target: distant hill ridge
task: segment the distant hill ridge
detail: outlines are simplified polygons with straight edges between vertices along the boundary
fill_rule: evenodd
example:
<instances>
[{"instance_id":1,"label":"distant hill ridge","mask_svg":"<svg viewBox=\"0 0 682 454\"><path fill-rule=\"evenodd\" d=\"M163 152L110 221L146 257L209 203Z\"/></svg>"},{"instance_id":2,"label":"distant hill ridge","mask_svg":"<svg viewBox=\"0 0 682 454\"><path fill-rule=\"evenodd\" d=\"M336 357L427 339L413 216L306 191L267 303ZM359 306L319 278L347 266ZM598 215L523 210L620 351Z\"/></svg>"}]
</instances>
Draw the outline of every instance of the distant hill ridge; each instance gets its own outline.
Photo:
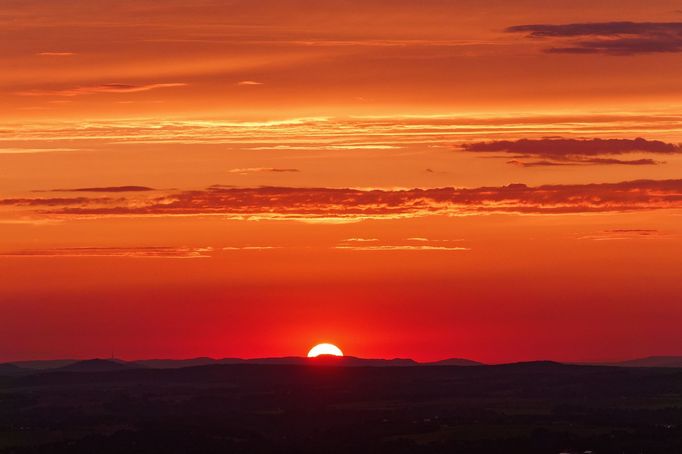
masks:
<instances>
[{"instance_id":1,"label":"distant hill ridge","mask_svg":"<svg viewBox=\"0 0 682 454\"><path fill-rule=\"evenodd\" d=\"M479 362L467 359L459 358L451 358L447 359L424 363L421 365L444 366L479 366L484 364Z\"/></svg>"},{"instance_id":2,"label":"distant hill ridge","mask_svg":"<svg viewBox=\"0 0 682 454\"><path fill-rule=\"evenodd\" d=\"M91 359L76 362L65 366L54 369L53 370L72 372L106 372L139 368L143 367L134 363L113 360L97 359Z\"/></svg>"},{"instance_id":3,"label":"distant hill ridge","mask_svg":"<svg viewBox=\"0 0 682 454\"><path fill-rule=\"evenodd\" d=\"M135 361L134 363L147 367L158 368L175 368L200 365L223 364L254 364L275 365L279 364L284 365L302 365L317 364L321 365L356 366L388 367L409 366L416 366L421 364L413 360L397 358L395 359L372 359L360 358L349 356L340 357L330 356L321 356L317 358L297 357L282 357L246 359L234 358L213 359L209 358L199 358L184 360L147 360Z\"/></svg>"},{"instance_id":4,"label":"distant hill ridge","mask_svg":"<svg viewBox=\"0 0 682 454\"><path fill-rule=\"evenodd\" d=\"M604 363L604 365L608 365L624 367L653 367L676 368L682 368L682 356L652 356L648 357L612 363Z\"/></svg>"},{"instance_id":5,"label":"distant hill ridge","mask_svg":"<svg viewBox=\"0 0 682 454\"><path fill-rule=\"evenodd\" d=\"M13 376L20 375L28 370L24 369L23 369L13 364L7 363L3 364L0 364L0 376Z\"/></svg>"},{"instance_id":6,"label":"distant hill ridge","mask_svg":"<svg viewBox=\"0 0 682 454\"><path fill-rule=\"evenodd\" d=\"M421 363L408 358L394 358L390 359L372 358L362 358L350 356L337 357L324 355L316 358L299 357L295 356L287 357L255 358L246 359L238 358L219 358L201 357L185 359L154 359L127 361L116 359L97 359L77 360L72 359L56 360L39 360L0 364L0 372L4 372L2 366L7 365L7 370L19 370L35 372L50 370L85 372L110 371L137 368L164 369L176 369L188 367L229 364L296 365L329 365L349 367L402 367L425 366L479 366L483 363L461 358L452 358L438 361Z\"/></svg>"},{"instance_id":7,"label":"distant hill ridge","mask_svg":"<svg viewBox=\"0 0 682 454\"><path fill-rule=\"evenodd\" d=\"M71 359L24 361L9 363L0 363L0 376L12 376L32 374L48 371L81 372L105 372L132 369L177 369L200 366L239 364L274 365L322 365L346 367L401 367L442 366L464 367L485 366L486 364L463 358L452 358L429 362L420 362L407 358L395 358L391 359L323 356L312 358L292 356L290 357L255 358L248 359L236 358L219 358L201 357L185 359L154 359L127 361L116 359L95 359L79 360ZM682 368L682 356L653 356L618 362L582 363L584 365L592 365L618 367L641 367ZM508 365L554 365L569 364L550 361L532 361L521 363L513 363Z\"/></svg>"}]
</instances>

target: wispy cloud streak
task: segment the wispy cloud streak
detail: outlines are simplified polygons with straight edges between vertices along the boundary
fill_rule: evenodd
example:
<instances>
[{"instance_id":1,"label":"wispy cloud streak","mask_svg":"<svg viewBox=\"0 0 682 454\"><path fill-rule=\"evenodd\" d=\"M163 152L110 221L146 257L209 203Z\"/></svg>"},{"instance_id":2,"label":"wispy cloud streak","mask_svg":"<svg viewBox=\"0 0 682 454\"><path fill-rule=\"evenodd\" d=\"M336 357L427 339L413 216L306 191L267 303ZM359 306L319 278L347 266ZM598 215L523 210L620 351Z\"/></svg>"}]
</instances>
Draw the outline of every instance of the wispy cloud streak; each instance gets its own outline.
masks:
<instances>
[{"instance_id":1,"label":"wispy cloud streak","mask_svg":"<svg viewBox=\"0 0 682 454\"><path fill-rule=\"evenodd\" d=\"M229 170L229 173L244 175L258 173L297 173L301 170L294 168L267 168L257 167L255 168L237 168Z\"/></svg>"},{"instance_id":2,"label":"wispy cloud streak","mask_svg":"<svg viewBox=\"0 0 682 454\"><path fill-rule=\"evenodd\" d=\"M673 237L663 233L655 229L608 229L594 234L581 236L577 239L583 240L602 241L617 241L640 240L654 240L669 239Z\"/></svg>"},{"instance_id":3,"label":"wispy cloud streak","mask_svg":"<svg viewBox=\"0 0 682 454\"><path fill-rule=\"evenodd\" d=\"M16 93L23 96L59 96L68 97L97 94L122 94L142 92L163 88L181 87L188 85L185 83L157 83L141 85L137 85L118 83L110 83L106 84L87 86L81 86L72 88L48 90L29 90Z\"/></svg>"},{"instance_id":4,"label":"wispy cloud streak","mask_svg":"<svg viewBox=\"0 0 682 454\"><path fill-rule=\"evenodd\" d=\"M470 248L460 247L439 246L423 245L387 245L365 246L343 245L335 246L335 249L343 250L362 251L439 251L458 252L471 250Z\"/></svg>"},{"instance_id":5,"label":"wispy cloud streak","mask_svg":"<svg viewBox=\"0 0 682 454\"><path fill-rule=\"evenodd\" d=\"M0 252L0 257L29 258L72 258L97 257L142 258L177 259L208 258L213 249L209 247L198 248L182 247L132 247L128 248L116 247L71 247L69 248L37 249L33 249L5 252Z\"/></svg>"},{"instance_id":6,"label":"wispy cloud streak","mask_svg":"<svg viewBox=\"0 0 682 454\"><path fill-rule=\"evenodd\" d=\"M18 124L5 124L0 127L0 142L21 143L28 148L47 148L41 144L62 142L85 144L89 147L94 143L119 144L233 144L257 150L327 150L331 151L376 150L396 150L416 144L421 145L450 147L455 143L465 143L482 138L511 140L556 137L568 139L588 136L605 140L617 130L619 135L637 136L679 136L682 128L682 115L666 113L644 115L636 114L590 115L555 115L484 117L435 116L431 117L372 117L350 118L310 117L257 121L131 119L130 120Z\"/></svg>"}]
</instances>

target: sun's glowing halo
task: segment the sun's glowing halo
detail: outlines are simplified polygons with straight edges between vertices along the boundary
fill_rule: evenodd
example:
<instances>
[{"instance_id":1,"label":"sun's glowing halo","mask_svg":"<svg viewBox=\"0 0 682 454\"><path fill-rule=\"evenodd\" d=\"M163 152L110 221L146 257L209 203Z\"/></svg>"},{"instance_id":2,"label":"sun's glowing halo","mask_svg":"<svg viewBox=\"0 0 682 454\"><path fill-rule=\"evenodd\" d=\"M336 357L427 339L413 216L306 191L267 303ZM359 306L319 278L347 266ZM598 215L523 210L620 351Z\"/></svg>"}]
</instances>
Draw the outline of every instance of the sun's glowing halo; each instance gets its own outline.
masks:
<instances>
[{"instance_id":1,"label":"sun's glowing halo","mask_svg":"<svg viewBox=\"0 0 682 454\"><path fill-rule=\"evenodd\" d=\"M343 352L336 346L332 344L328 343L322 343L317 345L310 349L307 356L310 358L314 358L323 355L343 356Z\"/></svg>"}]
</instances>

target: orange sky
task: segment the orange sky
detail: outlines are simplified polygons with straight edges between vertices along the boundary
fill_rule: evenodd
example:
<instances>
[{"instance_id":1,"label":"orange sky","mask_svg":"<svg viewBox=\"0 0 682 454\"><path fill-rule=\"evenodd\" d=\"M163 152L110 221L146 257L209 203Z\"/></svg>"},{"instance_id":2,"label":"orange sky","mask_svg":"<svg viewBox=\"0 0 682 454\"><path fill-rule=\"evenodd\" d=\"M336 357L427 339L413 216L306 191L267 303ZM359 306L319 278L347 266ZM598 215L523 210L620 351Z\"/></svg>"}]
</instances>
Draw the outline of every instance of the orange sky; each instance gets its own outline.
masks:
<instances>
[{"instance_id":1,"label":"orange sky","mask_svg":"<svg viewBox=\"0 0 682 454\"><path fill-rule=\"evenodd\" d=\"M109 356L112 350L121 358L303 355L318 341L334 342L350 355L434 359L455 356L493 362L533 359L584 360L618 359L680 352L682 217L682 90L682 15L675 1L539 1L293 1L30 1L4 1L0 8L0 162L0 311L5 329L0 331L0 361L39 358Z\"/></svg>"}]
</instances>

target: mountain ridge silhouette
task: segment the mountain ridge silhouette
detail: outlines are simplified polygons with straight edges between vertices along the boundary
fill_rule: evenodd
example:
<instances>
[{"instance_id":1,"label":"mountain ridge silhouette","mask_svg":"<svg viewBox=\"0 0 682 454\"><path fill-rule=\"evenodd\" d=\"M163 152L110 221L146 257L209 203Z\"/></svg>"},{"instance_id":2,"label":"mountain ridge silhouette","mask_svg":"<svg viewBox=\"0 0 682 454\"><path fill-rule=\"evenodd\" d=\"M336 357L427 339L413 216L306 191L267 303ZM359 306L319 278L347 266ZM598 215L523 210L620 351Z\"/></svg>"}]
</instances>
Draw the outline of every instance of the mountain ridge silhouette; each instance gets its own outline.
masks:
<instances>
[{"instance_id":1,"label":"mountain ridge silhouette","mask_svg":"<svg viewBox=\"0 0 682 454\"><path fill-rule=\"evenodd\" d=\"M616 362L587 362L575 363L543 360L494 364L488 364L464 358L447 358L442 360L419 362L409 358L363 358L351 356L338 357L326 355L315 358L296 356L253 358L237 358L233 357L221 358L202 357L178 359L146 359L129 361L112 358L33 360L0 363L0 375L10 376L31 374L49 371L78 372L103 372L130 369L178 369L190 367L218 365L316 365L346 367L442 367L450 366L467 367L502 365L537 365L541 364L564 365L574 364L590 366L603 366L633 368L643 367L660 368L682 368L682 356L651 356Z\"/></svg>"}]
</instances>

